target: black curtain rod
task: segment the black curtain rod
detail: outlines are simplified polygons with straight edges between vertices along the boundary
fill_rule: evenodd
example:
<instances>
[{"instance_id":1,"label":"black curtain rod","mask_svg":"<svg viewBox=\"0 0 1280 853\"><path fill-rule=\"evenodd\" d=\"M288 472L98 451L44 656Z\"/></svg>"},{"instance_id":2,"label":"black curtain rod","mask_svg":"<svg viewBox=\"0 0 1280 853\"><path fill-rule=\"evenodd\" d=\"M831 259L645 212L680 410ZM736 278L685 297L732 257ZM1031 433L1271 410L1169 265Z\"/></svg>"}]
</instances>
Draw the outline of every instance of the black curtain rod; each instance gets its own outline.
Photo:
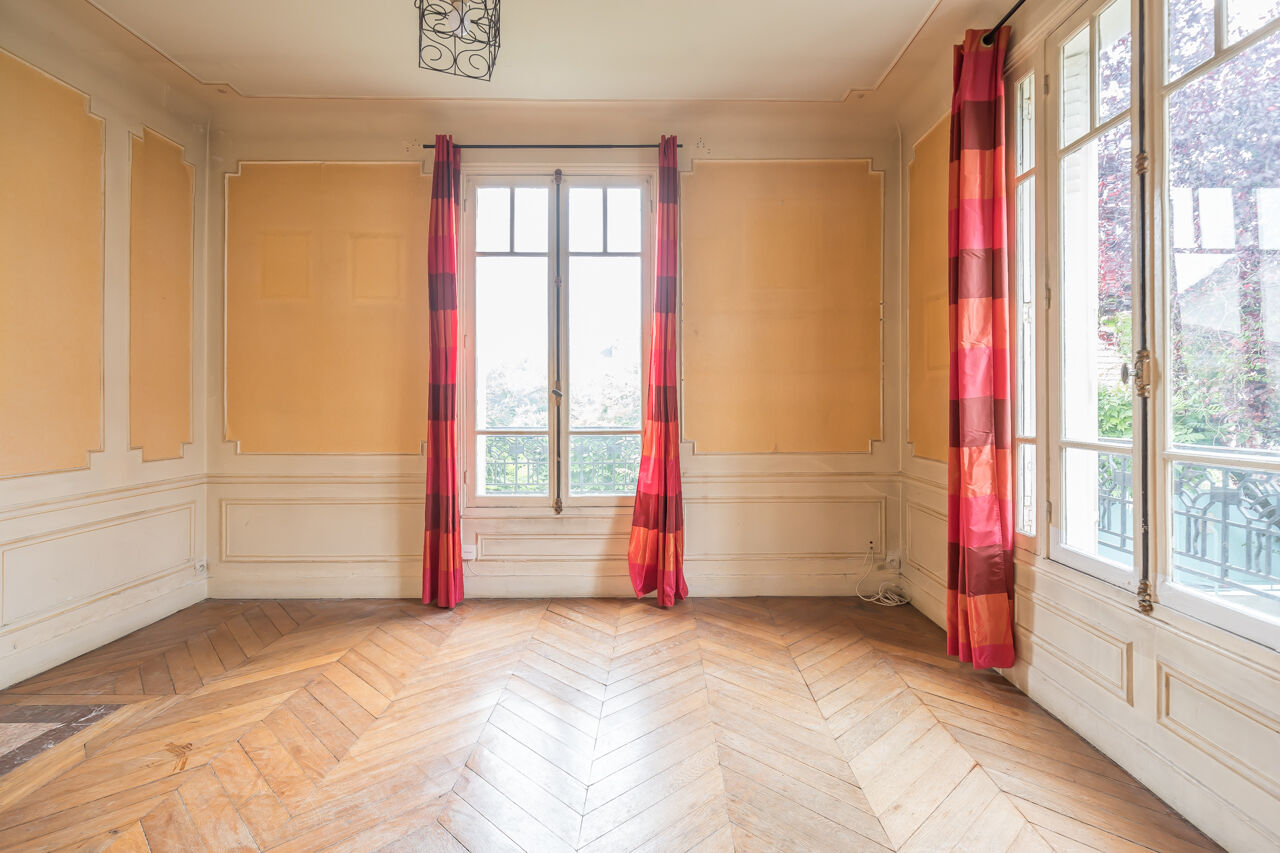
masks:
<instances>
[{"instance_id":1,"label":"black curtain rod","mask_svg":"<svg viewBox=\"0 0 1280 853\"><path fill-rule=\"evenodd\" d=\"M996 25L985 34L982 39L983 44L989 46L993 43L993 37L1008 21L1018 10L1026 0L1018 0L1014 4L996 24Z\"/></svg>"},{"instance_id":2,"label":"black curtain rod","mask_svg":"<svg viewBox=\"0 0 1280 853\"><path fill-rule=\"evenodd\" d=\"M454 146L459 149L656 149L660 147L656 142L648 144L472 144L468 145L460 144ZM425 149L435 149L435 143L421 145ZM683 145L678 143L676 147L682 149Z\"/></svg>"}]
</instances>

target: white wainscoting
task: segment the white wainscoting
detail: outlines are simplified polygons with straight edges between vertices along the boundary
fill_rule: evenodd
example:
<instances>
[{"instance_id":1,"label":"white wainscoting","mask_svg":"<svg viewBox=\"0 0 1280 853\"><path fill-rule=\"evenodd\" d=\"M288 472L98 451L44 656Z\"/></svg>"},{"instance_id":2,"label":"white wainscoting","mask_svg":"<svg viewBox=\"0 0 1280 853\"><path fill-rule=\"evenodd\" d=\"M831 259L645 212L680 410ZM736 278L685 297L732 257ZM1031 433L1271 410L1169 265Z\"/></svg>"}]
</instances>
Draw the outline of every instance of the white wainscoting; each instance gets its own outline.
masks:
<instances>
[{"instance_id":1,"label":"white wainscoting","mask_svg":"<svg viewBox=\"0 0 1280 853\"><path fill-rule=\"evenodd\" d=\"M898 485L893 475L852 470L867 458L840 458L845 470L807 456L796 463L798 470L757 470L750 459L715 460L713 473L699 473L699 459L690 453L685 482L686 576L698 595L848 595L865 572L867 591L887 577L880 569L885 555L898 549ZM220 544L210 568L211 597L415 597L420 595L423 506L420 477L403 475L342 477L243 474L210 478L209 537ZM490 508L463 511L463 544L476 546L476 557L464 564L466 594L475 597L616 596L633 595L627 571L627 548L632 518L630 507L569 507L558 517L544 510L512 511Z\"/></svg>"},{"instance_id":2,"label":"white wainscoting","mask_svg":"<svg viewBox=\"0 0 1280 853\"><path fill-rule=\"evenodd\" d=\"M5 626L48 616L120 587L179 569L195 560L196 534L196 505L194 501L52 531L41 536L0 544L0 624Z\"/></svg>"},{"instance_id":3,"label":"white wainscoting","mask_svg":"<svg viewBox=\"0 0 1280 853\"><path fill-rule=\"evenodd\" d=\"M1023 554L1018 562L1015 596L1015 635L1020 660L1004 676L1120 764L1229 851L1280 850L1280 654L1157 605L1151 617L1138 612L1132 595L1049 561ZM946 536L944 487L908 477L904 480L905 575L918 608L940 625L945 621Z\"/></svg>"},{"instance_id":4,"label":"white wainscoting","mask_svg":"<svg viewBox=\"0 0 1280 853\"><path fill-rule=\"evenodd\" d=\"M106 643L203 599L206 594L205 576L196 568L205 547L200 531L204 496L203 478L197 477L42 502L0 513L0 685L11 684Z\"/></svg>"}]
</instances>

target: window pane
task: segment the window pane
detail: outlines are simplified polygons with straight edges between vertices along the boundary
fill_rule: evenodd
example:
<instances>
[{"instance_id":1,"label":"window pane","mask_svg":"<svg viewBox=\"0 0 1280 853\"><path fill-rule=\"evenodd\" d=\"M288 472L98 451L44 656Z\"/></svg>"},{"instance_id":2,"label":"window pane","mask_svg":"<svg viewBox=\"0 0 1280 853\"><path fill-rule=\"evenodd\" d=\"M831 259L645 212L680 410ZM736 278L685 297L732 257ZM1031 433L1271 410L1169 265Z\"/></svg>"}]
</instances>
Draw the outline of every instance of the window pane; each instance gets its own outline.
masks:
<instances>
[{"instance_id":1,"label":"window pane","mask_svg":"<svg viewBox=\"0 0 1280 853\"><path fill-rule=\"evenodd\" d=\"M1132 476L1132 459L1128 453L1113 453L1070 448L1063 451L1062 472L1064 501L1062 526L1064 544L1078 551L1125 568L1132 568L1134 538Z\"/></svg>"},{"instance_id":2,"label":"window pane","mask_svg":"<svg viewBox=\"0 0 1280 853\"><path fill-rule=\"evenodd\" d=\"M1036 446L1032 444L1019 444L1017 451L1017 486L1018 500L1016 518L1016 530L1025 535L1032 536L1036 535Z\"/></svg>"},{"instance_id":3,"label":"window pane","mask_svg":"<svg viewBox=\"0 0 1280 853\"><path fill-rule=\"evenodd\" d=\"M1280 187L1280 157L1276 145L1280 126L1280 37L1279 33L1257 43L1228 62L1174 91L1168 99L1169 190L1171 221L1170 307L1172 443L1280 452L1280 250L1273 193Z\"/></svg>"},{"instance_id":4,"label":"window pane","mask_svg":"<svg viewBox=\"0 0 1280 853\"><path fill-rule=\"evenodd\" d=\"M476 233L476 252L510 252L511 199L509 187L484 187L477 189Z\"/></svg>"},{"instance_id":5,"label":"window pane","mask_svg":"<svg viewBox=\"0 0 1280 853\"><path fill-rule=\"evenodd\" d=\"M1061 142L1064 146L1080 138L1091 128L1090 117L1090 27L1085 27L1063 46L1061 64L1062 91Z\"/></svg>"},{"instance_id":6,"label":"window pane","mask_svg":"<svg viewBox=\"0 0 1280 853\"><path fill-rule=\"evenodd\" d=\"M548 436L490 436L477 436L477 457L479 469L477 495L511 495L548 496L549 490Z\"/></svg>"},{"instance_id":7,"label":"window pane","mask_svg":"<svg viewBox=\"0 0 1280 853\"><path fill-rule=\"evenodd\" d=\"M1128 0L1116 0L1099 14L1097 21L1098 45L1097 87L1098 95L1098 122L1104 122L1128 108L1130 101L1131 77L1130 73L1132 41L1130 32L1131 14Z\"/></svg>"},{"instance_id":8,"label":"window pane","mask_svg":"<svg viewBox=\"0 0 1280 853\"><path fill-rule=\"evenodd\" d=\"M1017 405L1016 428L1018 436L1034 436L1036 428L1036 387L1035 302L1035 190L1034 175L1020 182L1016 191L1016 215L1017 301L1016 349L1017 367Z\"/></svg>"},{"instance_id":9,"label":"window pane","mask_svg":"<svg viewBox=\"0 0 1280 853\"><path fill-rule=\"evenodd\" d=\"M1172 582L1189 590L1280 621L1280 474L1197 464L1174 463L1173 468L1172 524L1173 530L1173 561Z\"/></svg>"},{"instance_id":10,"label":"window pane","mask_svg":"<svg viewBox=\"0 0 1280 853\"><path fill-rule=\"evenodd\" d=\"M571 187L569 191L569 252L603 252L603 189L597 188Z\"/></svg>"},{"instance_id":11,"label":"window pane","mask_svg":"<svg viewBox=\"0 0 1280 853\"><path fill-rule=\"evenodd\" d=\"M1232 44L1252 33L1280 15L1280 0L1227 0L1227 41Z\"/></svg>"},{"instance_id":12,"label":"window pane","mask_svg":"<svg viewBox=\"0 0 1280 853\"><path fill-rule=\"evenodd\" d=\"M546 252L548 248L548 209L549 191L545 188L516 188L514 192L515 220L515 252Z\"/></svg>"},{"instance_id":13,"label":"window pane","mask_svg":"<svg viewBox=\"0 0 1280 853\"><path fill-rule=\"evenodd\" d=\"M1167 79L1171 81L1213 56L1215 34L1214 11L1214 0L1167 0L1166 9L1168 34L1167 41Z\"/></svg>"},{"instance_id":14,"label":"window pane","mask_svg":"<svg viewBox=\"0 0 1280 853\"><path fill-rule=\"evenodd\" d=\"M475 301L476 305L476 428L481 429L505 428L546 429L548 424L548 263L546 258L508 257L481 257L476 259Z\"/></svg>"},{"instance_id":15,"label":"window pane","mask_svg":"<svg viewBox=\"0 0 1280 853\"><path fill-rule=\"evenodd\" d=\"M641 251L641 192L639 188L610 187L607 191L607 248L609 252L633 252L637 253Z\"/></svg>"},{"instance_id":16,"label":"window pane","mask_svg":"<svg viewBox=\"0 0 1280 853\"><path fill-rule=\"evenodd\" d=\"M569 387L571 428L639 428L641 416L641 260L637 257L571 257L569 265Z\"/></svg>"},{"instance_id":17,"label":"window pane","mask_svg":"<svg viewBox=\"0 0 1280 853\"><path fill-rule=\"evenodd\" d=\"M641 442L639 434L615 435L575 435L570 437L570 493L574 495L630 495L635 493L641 454Z\"/></svg>"},{"instance_id":18,"label":"window pane","mask_svg":"<svg viewBox=\"0 0 1280 853\"><path fill-rule=\"evenodd\" d=\"M1017 96L1016 156L1015 171L1020 175L1035 166L1034 88L1036 75L1030 73L1020 81L1017 88Z\"/></svg>"},{"instance_id":19,"label":"window pane","mask_svg":"<svg viewBox=\"0 0 1280 853\"><path fill-rule=\"evenodd\" d=\"M1121 380L1121 367L1132 355L1132 269L1129 122L1125 122L1085 144L1062 161L1062 274L1063 372L1062 403L1064 435L1070 439L1091 441L1100 438L1130 438L1132 434L1132 394Z\"/></svg>"}]
</instances>

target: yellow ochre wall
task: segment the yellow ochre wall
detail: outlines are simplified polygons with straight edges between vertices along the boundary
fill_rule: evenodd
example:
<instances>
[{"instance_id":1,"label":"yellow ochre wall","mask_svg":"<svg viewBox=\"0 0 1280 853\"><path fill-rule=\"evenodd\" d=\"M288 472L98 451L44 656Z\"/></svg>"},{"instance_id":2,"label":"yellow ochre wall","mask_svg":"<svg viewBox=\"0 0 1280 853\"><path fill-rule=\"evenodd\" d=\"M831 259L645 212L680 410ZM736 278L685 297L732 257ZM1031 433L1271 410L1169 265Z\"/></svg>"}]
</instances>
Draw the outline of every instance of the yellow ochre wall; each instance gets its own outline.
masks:
<instances>
[{"instance_id":1,"label":"yellow ochre wall","mask_svg":"<svg viewBox=\"0 0 1280 853\"><path fill-rule=\"evenodd\" d=\"M102 450L103 178L103 121L88 112L88 97L6 52L0 50L0 115L5 129L0 134L0 477L87 467L89 452Z\"/></svg>"},{"instance_id":2,"label":"yellow ochre wall","mask_svg":"<svg viewBox=\"0 0 1280 853\"><path fill-rule=\"evenodd\" d=\"M882 176L865 160L774 161L698 162L682 184L684 435L701 452L766 453L868 452L881 437Z\"/></svg>"},{"instance_id":3,"label":"yellow ochre wall","mask_svg":"<svg viewBox=\"0 0 1280 853\"><path fill-rule=\"evenodd\" d=\"M350 453L419 454L425 441L428 370L427 241L431 181L418 163L349 164L331 163L247 163L227 179L226 439L237 442L241 453Z\"/></svg>"},{"instance_id":4,"label":"yellow ochre wall","mask_svg":"<svg viewBox=\"0 0 1280 853\"><path fill-rule=\"evenodd\" d=\"M913 455L946 462L948 442L948 388L949 366L947 232L949 150L949 123L944 119L916 144L913 159L909 166L908 193L908 346L909 354L908 413L908 439Z\"/></svg>"},{"instance_id":5,"label":"yellow ochre wall","mask_svg":"<svg viewBox=\"0 0 1280 853\"><path fill-rule=\"evenodd\" d=\"M192 308L194 167L184 161L183 147L148 128L131 142L129 426L130 448L141 449L144 462L181 457L183 445L192 442L191 361Z\"/></svg>"}]
</instances>

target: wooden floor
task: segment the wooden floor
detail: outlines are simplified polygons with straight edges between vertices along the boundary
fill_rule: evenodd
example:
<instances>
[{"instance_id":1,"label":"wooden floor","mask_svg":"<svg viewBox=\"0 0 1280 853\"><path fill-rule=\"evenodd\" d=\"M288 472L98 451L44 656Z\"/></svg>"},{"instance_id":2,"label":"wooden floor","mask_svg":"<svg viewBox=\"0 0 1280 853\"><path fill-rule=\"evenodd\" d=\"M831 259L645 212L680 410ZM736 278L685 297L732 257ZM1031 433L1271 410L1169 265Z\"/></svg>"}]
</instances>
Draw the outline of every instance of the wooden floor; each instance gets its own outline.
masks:
<instances>
[{"instance_id":1,"label":"wooden floor","mask_svg":"<svg viewBox=\"0 0 1280 853\"><path fill-rule=\"evenodd\" d=\"M450 612L402 601L207 601L0 694L0 707L114 706L52 746L0 776L0 850L181 850L682 851L686 850L909 851L1181 851L1218 849L1141 785L1004 681L946 659L941 632L910 608L890 610L843 599L692 599L664 612L646 601L576 600L467 602Z\"/></svg>"}]
</instances>

